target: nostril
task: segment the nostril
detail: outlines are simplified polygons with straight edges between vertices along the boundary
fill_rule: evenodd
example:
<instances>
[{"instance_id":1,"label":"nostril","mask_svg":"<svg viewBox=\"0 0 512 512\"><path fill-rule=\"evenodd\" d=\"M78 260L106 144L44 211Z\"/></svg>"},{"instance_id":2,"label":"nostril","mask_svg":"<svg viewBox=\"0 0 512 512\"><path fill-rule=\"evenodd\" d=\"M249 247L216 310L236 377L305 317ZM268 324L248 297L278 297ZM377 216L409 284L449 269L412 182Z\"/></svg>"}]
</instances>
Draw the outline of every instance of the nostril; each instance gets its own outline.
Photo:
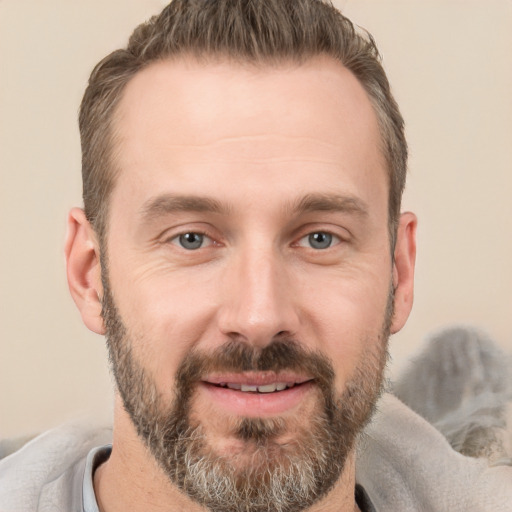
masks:
<instances>
[{"instance_id":1,"label":"nostril","mask_svg":"<svg viewBox=\"0 0 512 512\"><path fill-rule=\"evenodd\" d=\"M275 334L274 339L284 340L293 338L294 334L294 332L290 330L281 330Z\"/></svg>"}]
</instances>

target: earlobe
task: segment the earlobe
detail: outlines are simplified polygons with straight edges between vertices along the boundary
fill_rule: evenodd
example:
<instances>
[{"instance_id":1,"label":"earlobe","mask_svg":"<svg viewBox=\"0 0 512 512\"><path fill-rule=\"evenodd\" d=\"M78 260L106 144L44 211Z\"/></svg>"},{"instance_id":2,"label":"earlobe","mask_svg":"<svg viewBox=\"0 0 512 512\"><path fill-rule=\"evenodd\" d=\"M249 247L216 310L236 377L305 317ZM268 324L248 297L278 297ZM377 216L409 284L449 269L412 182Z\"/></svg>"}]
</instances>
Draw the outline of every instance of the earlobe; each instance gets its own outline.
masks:
<instances>
[{"instance_id":1,"label":"earlobe","mask_svg":"<svg viewBox=\"0 0 512 512\"><path fill-rule=\"evenodd\" d=\"M103 293L101 281L101 270L99 246L94 230L86 218L83 209L73 208L68 215L68 228L65 246L66 267L68 284L72 297L80 312L84 323L92 331L99 334L104 334L105 330L101 313L102 307L100 298Z\"/></svg>"},{"instance_id":2,"label":"earlobe","mask_svg":"<svg viewBox=\"0 0 512 512\"><path fill-rule=\"evenodd\" d=\"M391 333L393 334L399 331L404 325L412 309L414 292L414 276L416 252L416 236L417 218L412 212L401 213L394 253L393 276L394 300L394 312L391 327Z\"/></svg>"}]
</instances>

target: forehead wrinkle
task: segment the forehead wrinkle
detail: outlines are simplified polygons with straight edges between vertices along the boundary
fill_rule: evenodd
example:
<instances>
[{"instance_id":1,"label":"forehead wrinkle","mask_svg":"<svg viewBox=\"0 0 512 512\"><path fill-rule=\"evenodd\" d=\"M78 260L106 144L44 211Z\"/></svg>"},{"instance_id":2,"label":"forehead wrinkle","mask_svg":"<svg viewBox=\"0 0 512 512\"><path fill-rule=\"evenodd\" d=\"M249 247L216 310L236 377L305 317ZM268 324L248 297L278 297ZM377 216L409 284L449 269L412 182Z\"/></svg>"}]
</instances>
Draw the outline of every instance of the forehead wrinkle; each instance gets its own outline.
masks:
<instances>
[{"instance_id":1,"label":"forehead wrinkle","mask_svg":"<svg viewBox=\"0 0 512 512\"><path fill-rule=\"evenodd\" d=\"M140 215L144 221L150 221L155 218L165 215L181 212L205 212L227 215L231 212L231 207L212 198L200 196L186 195L178 195L167 193L151 198L144 202L140 210Z\"/></svg>"},{"instance_id":2,"label":"forehead wrinkle","mask_svg":"<svg viewBox=\"0 0 512 512\"><path fill-rule=\"evenodd\" d=\"M338 194L316 193L310 193L288 204L285 208L297 214L309 213L321 211L332 212L337 212L354 214L361 217L368 217L368 205L358 197Z\"/></svg>"}]
</instances>

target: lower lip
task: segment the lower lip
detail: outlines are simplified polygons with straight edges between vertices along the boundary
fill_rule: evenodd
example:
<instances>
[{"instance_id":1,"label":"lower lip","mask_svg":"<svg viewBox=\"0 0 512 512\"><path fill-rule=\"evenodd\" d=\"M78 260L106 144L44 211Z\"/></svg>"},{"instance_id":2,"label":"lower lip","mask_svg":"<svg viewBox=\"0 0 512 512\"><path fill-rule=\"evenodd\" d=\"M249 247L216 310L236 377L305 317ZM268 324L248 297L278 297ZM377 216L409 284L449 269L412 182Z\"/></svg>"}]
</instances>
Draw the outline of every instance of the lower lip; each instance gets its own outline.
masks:
<instances>
[{"instance_id":1,"label":"lower lip","mask_svg":"<svg viewBox=\"0 0 512 512\"><path fill-rule=\"evenodd\" d=\"M280 415L291 411L299 406L313 387L312 382L307 382L282 391L270 393L258 393L244 392L214 385L203 382L199 388L206 393L209 399L221 409L231 414L246 417L268 417Z\"/></svg>"}]
</instances>

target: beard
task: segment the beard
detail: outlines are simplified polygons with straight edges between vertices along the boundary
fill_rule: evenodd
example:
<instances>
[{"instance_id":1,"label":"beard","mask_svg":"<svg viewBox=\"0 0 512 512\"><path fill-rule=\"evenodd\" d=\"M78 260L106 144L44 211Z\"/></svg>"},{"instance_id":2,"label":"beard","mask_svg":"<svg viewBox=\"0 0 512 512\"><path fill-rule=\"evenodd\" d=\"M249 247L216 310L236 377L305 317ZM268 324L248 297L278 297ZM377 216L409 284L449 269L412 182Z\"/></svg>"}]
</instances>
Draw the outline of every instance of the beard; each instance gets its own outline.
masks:
<instances>
[{"instance_id":1,"label":"beard","mask_svg":"<svg viewBox=\"0 0 512 512\"><path fill-rule=\"evenodd\" d=\"M134 356L132 348L135 340L131 339L116 307L105 270L103 280L104 293L102 315L104 319L111 367L124 406L138 434L170 481L193 500L213 512L300 512L324 497L334 486L343 472L347 458L352 452L358 435L370 418L382 388L384 369L388 358L387 345L393 309L393 294L389 296L381 332L371 339L360 340L370 349L359 362L343 391L337 394L334 387L335 373L332 364L325 355L304 349L295 339L278 337L262 348L255 347L243 341L232 339L212 352L191 351L182 361L176 374L174 398L171 403L159 392L152 376ZM214 372L293 371L312 376L318 399L309 417L243 418L226 421L231 437L242 443L243 449L228 455L217 453L208 441L208 416L201 421L193 412L194 391L204 375Z\"/></svg>"}]
</instances>

